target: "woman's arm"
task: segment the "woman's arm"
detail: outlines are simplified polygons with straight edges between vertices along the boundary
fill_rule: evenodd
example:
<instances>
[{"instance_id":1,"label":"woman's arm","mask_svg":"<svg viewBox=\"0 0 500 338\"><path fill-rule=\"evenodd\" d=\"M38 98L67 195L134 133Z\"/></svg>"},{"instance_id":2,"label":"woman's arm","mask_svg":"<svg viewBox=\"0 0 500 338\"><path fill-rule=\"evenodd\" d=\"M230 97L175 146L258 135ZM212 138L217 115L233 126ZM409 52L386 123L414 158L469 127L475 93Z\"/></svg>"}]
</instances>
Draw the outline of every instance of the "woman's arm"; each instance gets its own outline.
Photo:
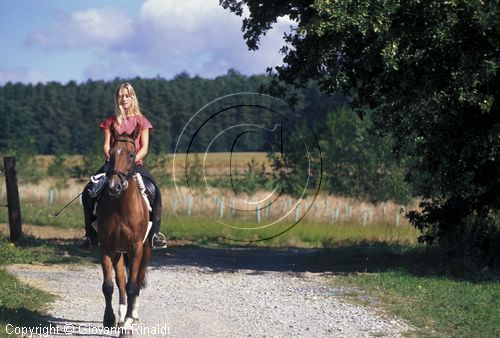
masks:
<instances>
[{"instance_id":1,"label":"woman's arm","mask_svg":"<svg viewBox=\"0 0 500 338\"><path fill-rule=\"evenodd\" d=\"M110 147L110 140L111 134L109 128L105 128L107 129L103 129L104 138L103 145L103 153L106 161L109 161L109 157L110 157L109 153Z\"/></svg>"},{"instance_id":2,"label":"woman's arm","mask_svg":"<svg viewBox=\"0 0 500 338\"><path fill-rule=\"evenodd\" d=\"M141 130L140 138L141 144L141 149L137 152L136 157L136 162L139 161L143 160L143 158L147 155L148 151L149 139L149 129L145 129Z\"/></svg>"}]
</instances>

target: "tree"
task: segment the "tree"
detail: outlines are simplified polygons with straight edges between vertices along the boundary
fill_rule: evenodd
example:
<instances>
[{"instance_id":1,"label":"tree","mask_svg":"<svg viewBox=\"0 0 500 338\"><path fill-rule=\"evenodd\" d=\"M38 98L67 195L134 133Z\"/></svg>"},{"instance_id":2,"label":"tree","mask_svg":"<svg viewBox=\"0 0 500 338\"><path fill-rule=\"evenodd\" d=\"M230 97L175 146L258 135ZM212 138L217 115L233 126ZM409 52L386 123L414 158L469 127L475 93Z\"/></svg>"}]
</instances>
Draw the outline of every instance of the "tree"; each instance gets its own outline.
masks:
<instances>
[{"instance_id":1,"label":"tree","mask_svg":"<svg viewBox=\"0 0 500 338\"><path fill-rule=\"evenodd\" d=\"M324 131L320 131L320 140L325 170L324 184L328 191L337 195L354 197L377 202L391 200L404 204L408 203L411 199L411 191L404 179L404 172L395 159L391 151L391 139L387 137L379 137L370 132L371 120L367 118L362 120L357 118L351 110L342 107L329 113L325 125Z\"/></svg>"},{"instance_id":2,"label":"tree","mask_svg":"<svg viewBox=\"0 0 500 338\"><path fill-rule=\"evenodd\" d=\"M431 243L437 242L455 253L478 253L485 257L499 257L500 159L500 77L500 2L496 0L486 1L400 0L352 0L338 1L320 0L290 1L222 0L220 5L241 16L246 5L251 15L244 19L242 29L249 49L257 49L260 39L281 16L287 15L296 22L296 27L284 37L283 56L284 65L267 70L276 82L280 81L297 86L303 86L314 79L326 93L332 94L340 90L352 97L352 106L361 117L370 111L377 131L381 134L390 134L394 141L393 149L409 168L408 175L423 198L422 211L409 213L410 219L422 232L421 239Z\"/></svg>"}]
</instances>

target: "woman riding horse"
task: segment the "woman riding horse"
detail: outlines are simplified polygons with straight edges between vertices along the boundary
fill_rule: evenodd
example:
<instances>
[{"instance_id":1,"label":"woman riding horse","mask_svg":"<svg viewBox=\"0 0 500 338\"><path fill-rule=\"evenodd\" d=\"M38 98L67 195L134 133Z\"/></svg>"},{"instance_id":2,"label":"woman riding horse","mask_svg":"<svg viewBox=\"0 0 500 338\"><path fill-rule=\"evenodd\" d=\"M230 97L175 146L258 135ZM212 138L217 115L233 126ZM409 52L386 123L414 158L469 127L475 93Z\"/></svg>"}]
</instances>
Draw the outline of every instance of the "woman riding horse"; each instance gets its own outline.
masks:
<instances>
[{"instance_id":1,"label":"woman riding horse","mask_svg":"<svg viewBox=\"0 0 500 338\"><path fill-rule=\"evenodd\" d=\"M134 164L137 154L135 140L141 132L141 128L138 124L132 133L117 133L112 124L109 129L114 142L109 152L110 157L106 183L97 207L98 238L100 242L101 258L104 279L102 289L106 303L103 326L111 328L117 324L123 327L120 337L130 337L133 330L133 325L139 321L138 307L139 290L145 286L145 277L147 268L151 255L148 218L149 210L144 193L145 188L140 175L134 172ZM119 291L119 299L118 324L112 307L113 281L113 268L116 273L116 281ZM125 266L127 266L128 279L125 275Z\"/></svg>"},{"instance_id":2,"label":"woman riding horse","mask_svg":"<svg viewBox=\"0 0 500 338\"><path fill-rule=\"evenodd\" d=\"M167 244L165 236L160 233L161 214L162 208L161 195L160 190L151 174L143 167L143 160L148 151L149 141L149 130L153 128L149 120L141 113L138 100L134 89L130 83L122 83L117 89L115 95L115 115L105 119L100 125L104 135L103 151L106 162L95 174L107 173L109 169L110 149L113 144L114 140L110 131L110 127L114 128L117 134L128 133L132 133L138 125L141 132L135 136L134 142L136 149L134 171L141 174L143 178L148 192L154 195L152 199L151 211L152 231L153 234L151 243L153 248L164 248ZM91 182L85 187L82 196L82 203L84 208L85 236L79 245L80 248L89 249L98 244L97 233L92 224L96 219L94 212L95 206L95 196L91 196L91 191L95 183Z\"/></svg>"}]
</instances>

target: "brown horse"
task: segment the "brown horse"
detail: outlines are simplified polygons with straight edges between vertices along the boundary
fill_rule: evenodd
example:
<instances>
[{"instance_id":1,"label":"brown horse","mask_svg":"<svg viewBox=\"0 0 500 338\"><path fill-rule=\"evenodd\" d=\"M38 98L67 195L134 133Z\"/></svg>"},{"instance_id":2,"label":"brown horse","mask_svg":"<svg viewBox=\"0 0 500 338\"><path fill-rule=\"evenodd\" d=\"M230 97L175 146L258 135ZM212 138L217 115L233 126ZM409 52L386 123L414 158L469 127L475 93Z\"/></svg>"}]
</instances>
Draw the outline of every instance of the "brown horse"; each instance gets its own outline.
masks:
<instances>
[{"instance_id":1,"label":"brown horse","mask_svg":"<svg viewBox=\"0 0 500 338\"><path fill-rule=\"evenodd\" d=\"M123 332L130 332L132 325L138 322L138 300L140 289L145 286L145 276L151 253L150 239L147 233L148 229L149 212L148 207L139 189L137 181L133 176L136 151L134 141L140 132L138 125L132 134L122 134L118 135L112 126L110 130L114 143L110 151L110 168L107 174L108 183L97 206L98 237L101 250L101 261L104 279L102 289L106 304L103 323L105 327L123 326ZM112 278L113 268L116 274L116 281L119 291L119 319L117 324L112 307L113 282ZM128 268L128 277L126 282L125 275L125 268L126 264Z\"/></svg>"}]
</instances>

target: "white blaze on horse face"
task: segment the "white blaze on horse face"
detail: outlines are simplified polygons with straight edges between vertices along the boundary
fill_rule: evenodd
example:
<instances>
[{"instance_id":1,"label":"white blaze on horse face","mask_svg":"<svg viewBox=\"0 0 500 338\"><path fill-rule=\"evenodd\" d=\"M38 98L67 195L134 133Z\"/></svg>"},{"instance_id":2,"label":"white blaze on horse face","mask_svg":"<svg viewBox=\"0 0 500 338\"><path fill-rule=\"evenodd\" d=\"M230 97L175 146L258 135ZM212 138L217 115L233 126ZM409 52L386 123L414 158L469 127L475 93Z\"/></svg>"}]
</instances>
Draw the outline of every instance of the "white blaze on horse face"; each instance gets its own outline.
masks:
<instances>
[{"instance_id":1,"label":"white blaze on horse face","mask_svg":"<svg viewBox=\"0 0 500 338\"><path fill-rule=\"evenodd\" d=\"M109 180L108 185L108 186L112 192L115 188L116 182L116 178L113 177Z\"/></svg>"}]
</instances>

